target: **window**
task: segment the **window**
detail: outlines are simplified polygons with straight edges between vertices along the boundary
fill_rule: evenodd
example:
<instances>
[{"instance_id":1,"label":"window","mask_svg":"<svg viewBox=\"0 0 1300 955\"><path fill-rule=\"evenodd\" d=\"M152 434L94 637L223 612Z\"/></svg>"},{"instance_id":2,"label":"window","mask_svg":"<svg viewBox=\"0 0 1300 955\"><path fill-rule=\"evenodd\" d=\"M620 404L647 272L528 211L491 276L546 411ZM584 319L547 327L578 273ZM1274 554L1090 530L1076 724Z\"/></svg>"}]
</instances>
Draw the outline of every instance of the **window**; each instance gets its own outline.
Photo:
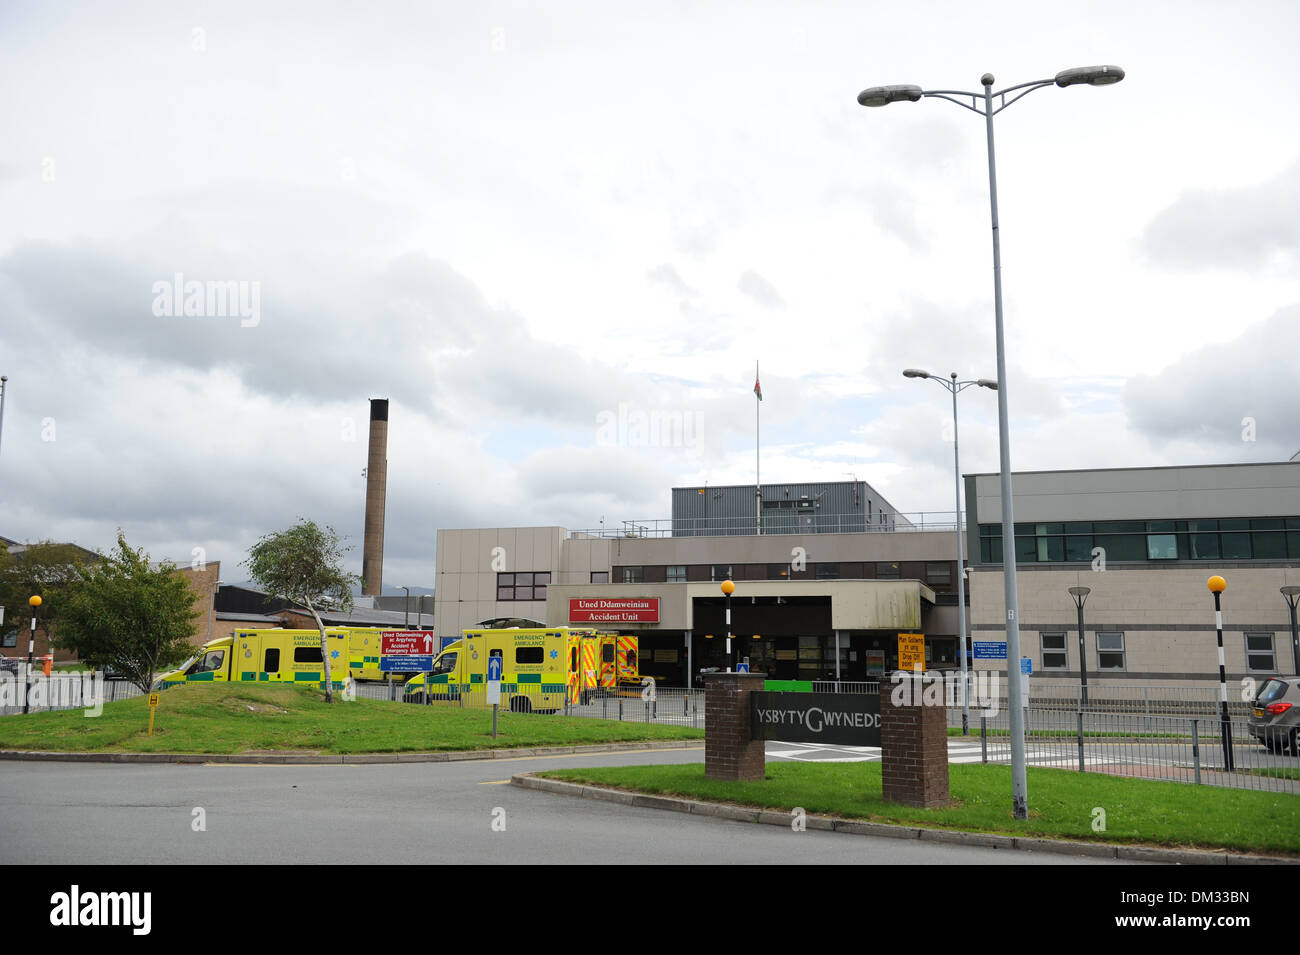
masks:
<instances>
[{"instance_id":1,"label":"window","mask_svg":"<svg viewBox=\"0 0 1300 955\"><path fill-rule=\"evenodd\" d=\"M685 582L687 578L685 565L669 565L666 570L666 582Z\"/></svg>"},{"instance_id":2,"label":"window","mask_svg":"<svg viewBox=\"0 0 1300 955\"><path fill-rule=\"evenodd\" d=\"M294 663L323 663L321 647L317 646L308 647L300 646L294 648Z\"/></svg>"},{"instance_id":3,"label":"window","mask_svg":"<svg viewBox=\"0 0 1300 955\"><path fill-rule=\"evenodd\" d=\"M532 600L545 600L551 572L529 572L527 573L498 573L497 578L497 601Z\"/></svg>"},{"instance_id":4,"label":"window","mask_svg":"<svg viewBox=\"0 0 1300 955\"><path fill-rule=\"evenodd\" d=\"M1147 555L1149 560L1174 560L1178 558L1177 534L1171 533L1147 535Z\"/></svg>"},{"instance_id":5,"label":"window","mask_svg":"<svg viewBox=\"0 0 1300 955\"><path fill-rule=\"evenodd\" d=\"M590 575L590 583L595 584L609 584L609 572L596 572L592 571Z\"/></svg>"},{"instance_id":6,"label":"window","mask_svg":"<svg viewBox=\"0 0 1300 955\"><path fill-rule=\"evenodd\" d=\"M1124 634L1113 632L1098 632L1096 636L1098 670L1125 670Z\"/></svg>"},{"instance_id":7,"label":"window","mask_svg":"<svg viewBox=\"0 0 1300 955\"><path fill-rule=\"evenodd\" d=\"M767 571L767 578L771 580L789 579L791 575L791 566L788 564L769 564Z\"/></svg>"},{"instance_id":8,"label":"window","mask_svg":"<svg viewBox=\"0 0 1300 955\"><path fill-rule=\"evenodd\" d=\"M1236 533L1222 533L1220 537L1221 543L1221 559L1250 559L1252 555L1251 550L1251 535L1247 532L1249 528L1249 521L1245 519L1224 519L1219 522L1221 531L1232 531Z\"/></svg>"},{"instance_id":9,"label":"window","mask_svg":"<svg viewBox=\"0 0 1300 955\"><path fill-rule=\"evenodd\" d=\"M540 646L521 646L515 648L515 664L540 664L544 662L544 648Z\"/></svg>"},{"instance_id":10,"label":"window","mask_svg":"<svg viewBox=\"0 0 1300 955\"><path fill-rule=\"evenodd\" d=\"M264 656L264 662L263 671L270 673L279 672L279 666L280 652L279 648L266 648Z\"/></svg>"},{"instance_id":11,"label":"window","mask_svg":"<svg viewBox=\"0 0 1300 955\"><path fill-rule=\"evenodd\" d=\"M187 671L188 674L192 674L216 671L222 667L224 660L224 651L210 651ZM318 648L316 650L318 663L320 658L320 652Z\"/></svg>"},{"instance_id":12,"label":"window","mask_svg":"<svg viewBox=\"0 0 1300 955\"><path fill-rule=\"evenodd\" d=\"M1066 646L1066 636L1065 632L1047 633L1040 633L1042 656L1042 670L1063 670L1068 669L1068 656Z\"/></svg>"},{"instance_id":13,"label":"window","mask_svg":"<svg viewBox=\"0 0 1300 955\"><path fill-rule=\"evenodd\" d=\"M926 574L927 582L937 584L950 585L952 582L952 565L946 562L928 562L926 565Z\"/></svg>"},{"instance_id":14,"label":"window","mask_svg":"<svg viewBox=\"0 0 1300 955\"><path fill-rule=\"evenodd\" d=\"M879 579L900 579L900 562L876 562L876 577Z\"/></svg>"},{"instance_id":15,"label":"window","mask_svg":"<svg viewBox=\"0 0 1300 955\"><path fill-rule=\"evenodd\" d=\"M840 575L840 565L837 563L827 563L819 562L816 566L816 579L821 580L830 580L839 579Z\"/></svg>"},{"instance_id":16,"label":"window","mask_svg":"<svg viewBox=\"0 0 1300 955\"><path fill-rule=\"evenodd\" d=\"M622 568L622 583L642 583L644 579L643 567L639 566L628 566Z\"/></svg>"},{"instance_id":17,"label":"window","mask_svg":"<svg viewBox=\"0 0 1300 955\"><path fill-rule=\"evenodd\" d=\"M1254 519L1250 522L1253 533L1252 551L1254 559L1284 559L1287 555L1287 549L1285 535L1282 529L1284 523L1283 519Z\"/></svg>"},{"instance_id":18,"label":"window","mask_svg":"<svg viewBox=\"0 0 1300 955\"><path fill-rule=\"evenodd\" d=\"M1247 670L1272 672L1276 671L1276 665L1272 633L1246 632L1245 637Z\"/></svg>"},{"instance_id":19,"label":"window","mask_svg":"<svg viewBox=\"0 0 1300 955\"><path fill-rule=\"evenodd\" d=\"M711 580L717 582L732 579L732 565L712 565L711 572Z\"/></svg>"},{"instance_id":20,"label":"window","mask_svg":"<svg viewBox=\"0 0 1300 955\"><path fill-rule=\"evenodd\" d=\"M432 673L435 675L449 673L456 669L457 657L457 652L445 653L436 660Z\"/></svg>"},{"instance_id":21,"label":"window","mask_svg":"<svg viewBox=\"0 0 1300 955\"><path fill-rule=\"evenodd\" d=\"M615 651L613 643L605 643L602 649L602 663L610 663L614 662L614 653Z\"/></svg>"},{"instance_id":22,"label":"window","mask_svg":"<svg viewBox=\"0 0 1300 955\"><path fill-rule=\"evenodd\" d=\"M3 641L0 646L9 647L16 647L17 643L18 631L15 629L8 632L3 635Z\"/></svg>"}]
</instances>

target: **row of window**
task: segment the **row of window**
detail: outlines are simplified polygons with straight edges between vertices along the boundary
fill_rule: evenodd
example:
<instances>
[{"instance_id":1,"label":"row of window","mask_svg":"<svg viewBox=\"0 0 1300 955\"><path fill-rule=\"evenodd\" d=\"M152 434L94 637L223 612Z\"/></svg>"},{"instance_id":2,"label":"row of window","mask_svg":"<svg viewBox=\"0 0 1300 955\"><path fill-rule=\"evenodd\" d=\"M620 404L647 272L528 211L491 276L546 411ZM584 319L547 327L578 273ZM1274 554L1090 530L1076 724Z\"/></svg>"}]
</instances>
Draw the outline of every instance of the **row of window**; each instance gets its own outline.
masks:
<instances>
[{"instance_id":1,"label":"row of window","mask_svg":"<svg viewBox=\"0 0 1300 955\"><path fill-rule=\"evenodd\" d=\"M1247 670L1254 672L1276 672L1276 655L1274 647L1274 635L1270 633L1244 633ZM1122 671L1126 669L1125 635L1121 632L1097 632L1095 669L1102 671ZM1065 632L1041 632L1040 636L1041 646L1041 666L1043 670L1068 670L1067 640L1070 636Z\"/></svg>"},{"instance_id":2,"label":"row of window","mask_svg":"<svg viewBox=\"0 0 1300 955\"><path fill-rule=\"evenodd\" d=\"M1115 561L1300 559L1300 517L1178 520L1016 523L1016 562L1090 562L1099 558ZM1003 554L1000 525L984 524L980 526L980 558L983 563L1002 562Z\"/></svg>"},{"instance_id":3,"label":"row of window","mask_svg":"<svg viewBox=\"0 0 1300 955\"><path fill-rule=\"evenodd\" d=\"M528 601L545 600L551 576L550 572L497 573L497 601ZM949 562L927 562L925 566L925 578L928 584L944 587L952 584L953 565ZM841 564L833 562L817 562L808 565L804 573L818 580L830 580L841 579ZM901 579L901 563L896 562L875 562L876 579ZM645 583L645 566L625 566L620 569L620 583ZM687 583L687 565L669 565L664 568L666 583ZM767 568L767 580L790 579L793 573L792 564L769 564ZM710 581L733 579L733 565L710 565ZM610 584L610 573L606 571L593 571L590 575L590 584Z\"/></svg>"},{"instance_id":4,"label":"row of window","mask_svg":"<svg viewBox=\"0 0 1300 955\"><path fill-rule=\"evenodd\" d=\"M926 579L928 583L946 585L952 582L952 565L947 562L926 562ZM829 562L817 562L808 566L813 578L820 580L841 579L841 567L839 563ZM900 579L901 567L900 562L875 562L876 579ZM767 580L789 579L795 571L791 564L768 564L767 569ZM644 566L626 566L621 568L621 583L644 583ZM687 565L667 565L665 569L665 582L687 582ZM718 582L733 578L733 565L711 565L710 580ZM608 583L608 574L603 572L592 572L591 583Z\"/></svg>"}]
</instances>

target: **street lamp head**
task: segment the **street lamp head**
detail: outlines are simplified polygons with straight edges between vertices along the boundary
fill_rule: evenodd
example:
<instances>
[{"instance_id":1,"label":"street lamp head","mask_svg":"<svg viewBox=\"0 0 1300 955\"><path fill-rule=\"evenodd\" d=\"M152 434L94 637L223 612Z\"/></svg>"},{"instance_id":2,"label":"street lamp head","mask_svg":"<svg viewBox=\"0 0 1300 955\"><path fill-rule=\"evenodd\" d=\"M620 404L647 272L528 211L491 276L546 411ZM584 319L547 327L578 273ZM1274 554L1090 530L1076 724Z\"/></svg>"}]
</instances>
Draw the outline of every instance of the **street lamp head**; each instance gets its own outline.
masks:
<instances>
[{"instance_id":1,"label":"street lamp head","mask_svg":"<svg viewBox=\"0 0 1300 955\"><path fill-rule=\"evenodd\" d=\"M1089 587L1077 586L1068 588L1068 592L1073 596L1078 597L1085 597L1091 592Z\"/></svg>"},{"instance_id":2,"label":"street lamp head","mask_svg":"<svg viewBox=\"0 0 1300 955\"><path fill-rule=\"evenodd\" d=\"M931 377L930 373L926 371L918 369L910 368L903 371L904 377L926 379Z\"/></svg>"},{"instance_id":3,"label":"street lamp head","mask_svg":"<svg viewBox=\"0 0 1300 955\"><path fill-rule=\"evenodd\" d=\"M727 596L731 596L735 590L735 584L729 579L723 581L720 586L722 593Z\"/></svg>"},{"instance_id":4,"label":"street lamp head","mask_svg":"<svg viewBox=\"0 0 1300 955\"><path fill-rule=\"evenodd\" d=\"M1280 588L1280 593L1288 597L1293 597L1300 596L1300 585L1288 585Z\"/></svg>"},{"instance_id":5,"label":"street lamp head","mask_svg":"<svg viewBox=\"0 0 1300 955\"><path fill-rule=\"evenodd\" d=\"M989 73L982 74L981 81L982 85L986 87L991 87L995 81L993 74Z\"/></svg>"},{"instance_id":6,"label":"street lamp head","mask_svg":"<svg viewBox=\"0 0 1300 955\"><path fill-rule=\"evenodd\" d=\"M1213 593L1222 593L1226 588L1226 581L1222 576L1214 575L1208 579L1207 586Z\"/></svg>"},{"instance_id":7,"label":"street lamp head","mask_svg":"<svg viewBox=\"0 0 1300 955\"><path fill-rule=\"evenodd\" d=\"M860 92L857 98L860 105L868 107L880 107L893 102L904 101L915 102L922 98L922 91L920 87L915 85L892 85L869 88Z\"/></svg>"},{"instance_id":8,"label":"street lamp head","mask_svg":"<svg viewBox=\"0 0 1300 955\"><path fill-rule=\"evenodd\" d=\"M28 603L33 609L40 607L43 601L40 595L34 595L29 598Z\"/></svg>"},{"instance_id":9,"label":"street lamp head","mask_svg":"<svg viewBox=\"0 0 1300 955\"><path fill-rule=\"evenodd\" d=\"M1062 88L1074 85L1084 84L1096 86L1110 85L1121 81L1125 76L1124 70L1118 66L1110 65L1104 65L1069 69L1062 71L1055 76L1055 84Z\"/></svg>"},{"instance_id":10,"label":"street lamp head","mask_svg":"<svg viewBox=\"0 0 1300 955\"><path fill-rule=\"evenodd\" d=\"M998 383L996 380L986 379L977 379L977 385L994 391L998 390Z\"/></svg>"}]
</instances>

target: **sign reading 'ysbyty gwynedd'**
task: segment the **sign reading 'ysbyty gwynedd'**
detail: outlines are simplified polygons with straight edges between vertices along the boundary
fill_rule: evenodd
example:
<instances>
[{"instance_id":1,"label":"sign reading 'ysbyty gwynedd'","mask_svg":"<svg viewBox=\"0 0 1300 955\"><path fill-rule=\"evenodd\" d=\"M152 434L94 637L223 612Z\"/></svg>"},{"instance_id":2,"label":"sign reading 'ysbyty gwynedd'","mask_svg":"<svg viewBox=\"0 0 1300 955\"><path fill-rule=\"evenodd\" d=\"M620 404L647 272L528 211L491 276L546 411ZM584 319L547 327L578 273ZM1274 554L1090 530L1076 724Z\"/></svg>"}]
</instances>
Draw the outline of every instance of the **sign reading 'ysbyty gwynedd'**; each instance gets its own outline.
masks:
<instances>
[{"instance_id":1,"label":"sign reading 'ysbyty gwynedd'","mask_svg":"<svg viewBox=\"0 0 1300 955\"><path fill-rule=\"evenodd\" d=\"M611 598L570 598L569 622L640 622L655 623L659 622L659 598L641 597L636 598L615 597Z\"/></svg>"},{"instance_id":2,"label":"sign reading 'ysbyty gwynedd'","mask_svg":"<svg viewBox=\"0 0 1300 955\"><path fill-rule=\"evenodd\" d=\"M879 694L834 694L787 692L757 692L751 694L751 737L755 739L871 746L881 746L880 703Z\"/></svg>"}]
</instances>

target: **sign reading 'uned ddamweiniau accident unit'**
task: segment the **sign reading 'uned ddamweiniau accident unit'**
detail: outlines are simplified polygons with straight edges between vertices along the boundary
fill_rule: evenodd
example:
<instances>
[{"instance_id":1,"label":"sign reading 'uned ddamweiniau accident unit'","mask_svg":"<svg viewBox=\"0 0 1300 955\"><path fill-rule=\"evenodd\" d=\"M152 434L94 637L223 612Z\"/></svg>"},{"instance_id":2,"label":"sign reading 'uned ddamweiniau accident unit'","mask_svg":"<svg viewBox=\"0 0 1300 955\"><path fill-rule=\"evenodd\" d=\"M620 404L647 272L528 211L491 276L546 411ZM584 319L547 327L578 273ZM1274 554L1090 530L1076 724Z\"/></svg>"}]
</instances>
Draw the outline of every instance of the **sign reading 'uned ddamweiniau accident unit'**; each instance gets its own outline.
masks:
<instances>
[{"instance_id":1,"label":"sign reading 'uned ddamweiniau accident unit'","mask_svg":"<svg viewBox=\"0 0 1300 955\"><path fill-rule=\"evenodd\" d=\"M880 699L878 694L841 694L758 692L751 694L751 737L756 739L866 746L881 746Z\"/></svg>"}]
</instances>

